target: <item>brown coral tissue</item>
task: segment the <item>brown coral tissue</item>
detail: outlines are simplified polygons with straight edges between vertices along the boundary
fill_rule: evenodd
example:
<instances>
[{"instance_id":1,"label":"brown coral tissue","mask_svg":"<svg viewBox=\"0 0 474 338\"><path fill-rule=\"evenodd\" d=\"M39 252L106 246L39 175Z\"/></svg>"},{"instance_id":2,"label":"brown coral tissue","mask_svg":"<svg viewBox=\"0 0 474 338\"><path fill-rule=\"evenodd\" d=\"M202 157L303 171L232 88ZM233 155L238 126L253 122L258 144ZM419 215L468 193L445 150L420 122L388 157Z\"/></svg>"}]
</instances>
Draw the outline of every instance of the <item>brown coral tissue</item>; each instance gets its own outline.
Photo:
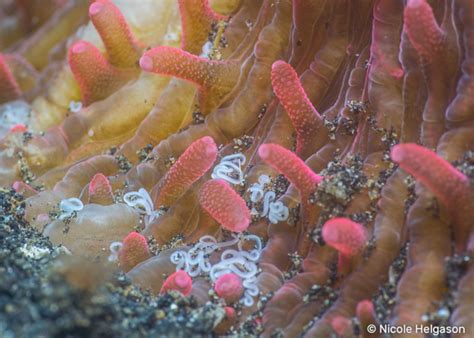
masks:
<instances>
[{"instance_id":1,"label":"brown coral tissue","mask_svg":"<svg viewBox=\"0 0 474 338\"><path fill-rule=\"evenodd\" d=\"M22 227L37 231L68 254L100 264L141 292L149 292L155 302L170 296L159 290L187 290L181 296L204 308L212 305L221 310L204 334L273 337L432 337L474 337L474 0L0 0L0 186L24 198ZM80 276L87 272L87 264L80 260L64 270ZM219 277L233 273L235 282L226 284ZM142 328L129 336L154 336ZM151 319L159 327L164 313ZM236 289L236 297L219 297Z\"/></svg>"}]
</instances>

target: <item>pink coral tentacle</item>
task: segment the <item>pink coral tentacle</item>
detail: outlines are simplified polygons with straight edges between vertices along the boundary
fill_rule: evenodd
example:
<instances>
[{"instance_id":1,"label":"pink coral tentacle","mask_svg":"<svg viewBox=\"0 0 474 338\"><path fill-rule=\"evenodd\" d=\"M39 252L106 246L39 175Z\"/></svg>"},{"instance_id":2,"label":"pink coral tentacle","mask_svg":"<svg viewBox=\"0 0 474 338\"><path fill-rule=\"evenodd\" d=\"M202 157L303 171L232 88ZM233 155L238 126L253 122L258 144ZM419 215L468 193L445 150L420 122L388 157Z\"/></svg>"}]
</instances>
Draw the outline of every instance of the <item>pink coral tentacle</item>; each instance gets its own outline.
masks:
<instances>
[{"instance_id":1,"label":"pink coral tentacle","mask_svg":"<svg viewBox=\"0 0 474 338\"><path fill-rule=\"evenodd\" d=\"M259 147L258 154L263 160L274 168L280 173L282 174L299 190L302 195L302 199L307 199L312 192L314 192L317 186L322 179L322 177L313 172L299 157L289 150L277 144L264 144Z\"/></svg>"},{"instance_id":2,"label":"pink coral tentacle","mask_svg":"<svg viewBox=\"0 0 474 338\"><path fill-rule=\"evenodd\" d=\"M313 153L315 145L314 140L317 133L326 132L320 128L324 125L322 118L309 100L294 69L287 63L283 61L276 61L272 66L272 84L274 92L287 112L297 133L297 138L296 153L301 156L307 157Z\"/></svg>"},{"instance_id":3,"label":"pink coral tentacle","mask_svg":"<svg viewBox=\"0 0 474 338\"><path fill-rule=\"evenodd\" d=\"M218 150L214 140L208 135L193 142L179 158L162 179L157 188L158 196L155 202L155 206L170 206L196 181L208 171L216 160Z\"/></svg>"},{"instance_id":4,"label":"pink coral tentacle","mask_svg":"<svg viewBox=\"0 0 474 338\"><path fill-rule=\"evenodd\" d=\"M214 179L206 182L202 187L199 193L199 202L204 209L218 222L226 229L235 232L241 232L246 230L250 223L250 213L245 202L230 186L226 181L219 179Z\"/></svg>"}]
</instances>

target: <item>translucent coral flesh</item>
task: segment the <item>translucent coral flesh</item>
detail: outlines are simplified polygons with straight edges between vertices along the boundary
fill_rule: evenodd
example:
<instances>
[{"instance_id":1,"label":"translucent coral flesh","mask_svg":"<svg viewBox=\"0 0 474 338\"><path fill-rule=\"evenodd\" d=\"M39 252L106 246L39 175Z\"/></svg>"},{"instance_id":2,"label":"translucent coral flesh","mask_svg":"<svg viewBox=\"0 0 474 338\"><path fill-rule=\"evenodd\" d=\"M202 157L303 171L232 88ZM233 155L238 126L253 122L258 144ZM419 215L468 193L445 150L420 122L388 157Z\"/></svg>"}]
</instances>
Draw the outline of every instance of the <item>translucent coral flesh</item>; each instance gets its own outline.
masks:
<instances>
[{"instance_id":1,"label":"translucent coral flesh","mask_svg":"<svg viewBox=\"0 0 474 338\"><path fill-rule=\"evenodd\" d=\"M366 335L368 326L382 323L401 324L466 325L467 336L472 336L472 262L473 247L474 191L473 177L474 125L474 2L470 0L444 1L410 0L266 0L50 1L42 9L23 0L0 5L0 184L25 196L25 218L36 229L74 254L93 259L125 272L133 283L156 294L173 290L195 298L201 306L210 301L226 306L227 318L216 326L214 335L318 337ZM211 267L219 267L239 278L221 276ZM271 205L279 207L280 214L270 213ZM201 251L190 250L198 243ZM184 259L188 265L174 264Z\"/></svg>"}]
</instances>

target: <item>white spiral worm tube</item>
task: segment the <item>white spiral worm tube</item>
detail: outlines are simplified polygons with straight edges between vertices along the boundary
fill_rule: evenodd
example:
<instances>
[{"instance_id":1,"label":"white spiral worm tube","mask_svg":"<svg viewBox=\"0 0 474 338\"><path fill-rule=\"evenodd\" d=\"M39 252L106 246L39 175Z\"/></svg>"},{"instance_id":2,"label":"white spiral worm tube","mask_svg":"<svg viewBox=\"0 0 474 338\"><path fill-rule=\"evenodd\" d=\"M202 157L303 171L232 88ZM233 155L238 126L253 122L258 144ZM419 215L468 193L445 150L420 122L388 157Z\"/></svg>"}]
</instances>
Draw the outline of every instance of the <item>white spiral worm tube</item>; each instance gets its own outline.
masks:
<instances>
[{"instance_id":1,"label":"white spiral worm tube","mask_svg":"<svg viewBox=\"0 0 474 338\"><path fill-rule=\"evenodd\" d=\"M203 236L195 246L188 251L180 250L173 253L170 258L171 262L176 265L176 270L185 270L191 277L195 277L204 273L208 274L214 283L219 276L228 273L233 273L241 278L244 288L244 294L241 301L245 306L249 306L253 305L253 299L259 292L256 282L256 276L258 273L257 263L262 250L262 244L260 238L254 235L246 235L241 239L234 234L234 239L226 242L218 243L214 237L210 236ZM208 259L214 251L237 244L237 250L233 249L227 249L221 254L221 258L219 262L212 266ZM242 246L244 241L255 241L256 249L248 251L243 250Z\"/></svg>"},{"instance_id":2,"label":"white spiral worm tube","mask_svg":"<svg viewBox=\"0 0 474 338\"><path fill-rule=\"evenodd\" d=\"M228 242L218 243L217 240L212 236L207 235L200 238L199 242L192 248L188 251L180 250L173 253L170 258L172 263L177 265L176 268L177 271L182 269L188 273L191 277L195 277L203 273L209 273L211 269L211 265L209 261L209 258L211 254L221 248L234 245L240 240L236 237Z\"/></svg>"},{"instance_id":3,"label":"white spiral worm tube","mask_svg":"<svg viewBox=\"0 0 474 338\"><path fill-rule=\"evenodd\" d=\"M250 200L254 203L259 202L263 197L263 210L259 213L255 208L251 209L253 214L258 214L262 217L268 217L269 221L273 224L286 220L289 216L289 211L287 207L280 201L274 202L276 196L273 191L269 191L265 192L264 189L265 184L267 184L272 180L266 175L261 175L258 180L259 183L254 183L249 189L250 193L251 191Z\"/></svg>"},{"instance_id":4,"label":"white spiral worm tube","mask_svg":"<svg viewBox=\"0 0 474 338\"><path fill-rule=\"evenodd\" d=\"M287 220L289 216L289 209L280 201L276 201L278 202L274 202L270 203L269 207L268 218L271 223L274 224L278 223L278 222Z\"/></svg>"},{"instance_id":5,"label":"white spiral worm tube","mask_svg":"<svg viewBox=\"0 0 474 338\"><path fill-rule=\"evenodd\" d=\"M152 200L150 196L146 190L141 188L136 192L129 192L125 194L123 198L125 203L129 206L140 212L140 214L145 215L144 218L145 224L147 225L154 221L161 216L161 212L154 210L154 205Z\"/></svg>"},{"instance_id":6,"label":"white spiral worm tube","mask_svg":"<svg viewBox=\"0 0 474 338\"><path fill-rule=\"evenodd\" d=\"M211 175L212 179L222 179L233 185L242 184L244 181L244 175L241 166L245 164L246 158L241 152L236 154L232 154L224 157L219 164L215 166Z\"/></svg>"},{"instance_id":7,"label":"white spiral worm tube","mask_svg":"<svg viewBox=\"0 0 474 338\"><path fill-rule=\"evenodd\" d=\"M270 176L262 174L264 175L260 175L258 179L258 183L255 183L247 190L251 192L250 198L251 202L255 203L262 199L264 196L264 188L265 184L267 184L271 182Z\"/></svg>"},{"instance_id":8,"label":"white spiral worm tube","mask_svg":"<svg viewBox=\"0 0 474 338\"><path fill-rule=\"evenodd\" d=\"M259 293L258 287L256 283L256 276L258 273L257 263L262 250L262 246L260 238L254 235L248 235L243 237L243 240L251 240L255 242L257 248L248 252L242 249L242 245L243 241L239 241L238 246L238 250L229 249L224 251L221 256L221 261L213 266L210 272L210 276L213 283L220 276L227 273L234 273L242 279L242 284L244 288L244 294L241 302L247 307L252 306L254 302L253 298Z\"/></svg>"},{"instance_id":9,"label":"white spiral worm tube","mask_svg":"<svg viewBox=\"0 0 474 338\"><path fill-rule=\"evenodd\" d=\"M118 254L122 247L123 247L123 243L121 242L115 241L110 244L109 249L111 253L108 258L109 263L110 262L114 262L118 260Z\"/></svg>"},{"instance_id":10,"label":"white spiral worm tube","mask_svg":"<svg viewBox=\"0 0 474 338\"><path fill-rule=\"evenodd\" d=\"M78 212L84 208L84 205L80 199L76 198L68 198L70 199L65 199L61 201L59 206L61 211L61 213L59 217L60 220L63 220L71 216L74 212Z\"/></svg>"}]
</instances>

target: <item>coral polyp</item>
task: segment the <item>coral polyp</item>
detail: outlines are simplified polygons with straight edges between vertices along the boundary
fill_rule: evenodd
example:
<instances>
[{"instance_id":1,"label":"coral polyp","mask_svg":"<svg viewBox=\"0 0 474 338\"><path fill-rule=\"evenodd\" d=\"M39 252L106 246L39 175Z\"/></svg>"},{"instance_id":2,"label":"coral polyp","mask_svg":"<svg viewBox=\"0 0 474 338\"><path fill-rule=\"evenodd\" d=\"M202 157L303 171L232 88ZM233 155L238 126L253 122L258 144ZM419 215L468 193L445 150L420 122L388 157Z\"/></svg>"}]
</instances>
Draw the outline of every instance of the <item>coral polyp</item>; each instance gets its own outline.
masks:
<instances>
[{"instance_id":1,"label":"coral polyp","mask_svg":"<svg viewBox=\"0 0 474 338\"><path fill-rule=\"evenodd\" d=\"M134 0L10 0L0 2L0 187L0 271L7 272L0 285L16 285L9 290L0 289L0 330L9 336L138 337L185 336L336 337L371 337L407 327L419 336L418 328L465 337L474 336L474 34L474 2L470 0ZM32 280L16 284L25 275ZM16 326L14 317L26 322Z\"/></svg>"}]
</instances>

